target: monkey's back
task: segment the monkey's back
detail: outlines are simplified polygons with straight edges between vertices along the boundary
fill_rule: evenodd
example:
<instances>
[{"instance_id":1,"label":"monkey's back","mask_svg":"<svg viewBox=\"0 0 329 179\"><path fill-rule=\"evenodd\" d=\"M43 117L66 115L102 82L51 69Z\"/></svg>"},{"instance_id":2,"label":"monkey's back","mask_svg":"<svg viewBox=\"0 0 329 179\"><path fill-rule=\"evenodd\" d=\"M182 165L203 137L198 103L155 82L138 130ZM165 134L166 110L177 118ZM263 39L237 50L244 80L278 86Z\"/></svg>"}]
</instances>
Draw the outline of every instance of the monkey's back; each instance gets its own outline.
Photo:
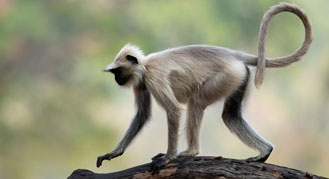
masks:
<instances>
[{"instance_id":1,"label":"monkey's back","mask_svg":"<svg viewBox=\"0 0 329 179\"><path fill-rule=\"evenodd\" d=\"M192 45L190 46L185 46L166 50L156 53L151 54L145 58L147 58L145 65L146 73L146 81L150 81L154 84L149 87L157 86L155 81L160 80L168 80L171 88L178 102L182 103L186 103L190 97L198 92L200 87L207 81L215 76L221 80L217 81L218 85L223 84L223 88L233 88L237 87L243 79L245 75L245 66L242 61L240 61L233 56L233 51L225 48L206 45ZM226 90L230 93L230 89Z\"/></svg>"}]
</instances>

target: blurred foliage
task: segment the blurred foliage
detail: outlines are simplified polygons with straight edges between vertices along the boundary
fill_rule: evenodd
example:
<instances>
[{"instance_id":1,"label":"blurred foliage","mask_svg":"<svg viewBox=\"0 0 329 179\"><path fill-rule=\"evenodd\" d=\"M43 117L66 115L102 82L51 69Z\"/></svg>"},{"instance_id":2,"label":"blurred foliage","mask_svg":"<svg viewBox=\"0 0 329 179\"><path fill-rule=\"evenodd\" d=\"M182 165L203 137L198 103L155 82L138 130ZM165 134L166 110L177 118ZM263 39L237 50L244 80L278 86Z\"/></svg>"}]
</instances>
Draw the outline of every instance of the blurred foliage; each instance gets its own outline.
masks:
<instances>
[{"instance_id":1,"label":"blurred foliage","mask_svg":"<svg viewBox=\"0 0 329 179\"><path fill-rule=\"evenodd\" d=\"M139 45L146 54L172 47L190 44L210 44L243 50L255 54L257 53L257 39L259 24L264 13L270 6L281 1L209 0L200 1L146 0L133 1L123 0L90 0L27 0L23 1L7 0L0 0L0 178L65 178L76 168L87 168L100 172L108 172L123 169L142 163L148 162L151 156L166 149L166 125L163 112L156 107L153 113L154 122L139 140L131 146L124 156L107 163L100 170L95 167L96 157L112 150L127 127L134 110L131 92L118 88L111 76L101 71L114 57L123 45L129 42ZM328 15L329 1L321 0L315 3L306 1L289 1L297 4L307 12L313 24L314 42L309 52L301 62L280 70L267 70L265 84L252 98L247 117L253 125L277 147L270 158L269 162L314 172L320 175L329 176L328 164L329 132L329 65L328 38L329 24L325 19ZM233 136L218 121L220 112L218 107L208 109L206 117L212 119L207 123L205 119L202 135L202 155L222 155L226 157L246 158L254 154ZM286 13L277 16L271 25L267 46L267 56L277 56L286 55L297 49L302 42L304 32L303 27L298 18ZM154 144L151 148L149 142Z\"/></svg>"}]
</instances>

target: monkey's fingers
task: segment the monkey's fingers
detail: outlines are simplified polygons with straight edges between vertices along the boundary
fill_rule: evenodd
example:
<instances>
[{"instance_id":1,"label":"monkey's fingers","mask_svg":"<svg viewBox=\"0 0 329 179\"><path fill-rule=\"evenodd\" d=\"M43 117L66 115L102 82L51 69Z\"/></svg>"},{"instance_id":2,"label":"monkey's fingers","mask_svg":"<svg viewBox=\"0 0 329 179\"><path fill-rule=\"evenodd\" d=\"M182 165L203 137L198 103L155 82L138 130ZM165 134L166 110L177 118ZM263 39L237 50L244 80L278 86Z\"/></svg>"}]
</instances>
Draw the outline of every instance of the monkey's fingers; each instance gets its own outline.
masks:
<instances>
[{"instance_id":1,"label":"monkey's fingers","mask_svg":"<svg viewBox=\"0 0 329 179\"><path fill-rule=\"evenodd\" d=\"M96 165L98 169L102 164L103 159L104 160L103 156L101 156L97 158L97 160Z\"/></svg>"},{"instance_id":2,"label":"monkey's fingers","mask_svg":"<svg viewBox=\"0 0 329 179\"><path fill-rule=\"evenodd\" d=\"M103 160L107 160L111 161L110 160L119 156L123 154L123 151L118 151L116 150L112 152L104 155L103 156L99 156L97 159L97 164L96 162L97 167L101 166L103 161Z\"/></svg>"},{"instance_id":3,"label":"monkey's fingers","mask_svg":"<svg viewBox=\"0 0 329 179\"><path fill-rule=\"evenodd\" d=\"M110 160L109 155L107 154L103 156L99 156L97 159L96 167L97 165L98 169L102 164L103 160Z\"/></svg>"}]
</instances>

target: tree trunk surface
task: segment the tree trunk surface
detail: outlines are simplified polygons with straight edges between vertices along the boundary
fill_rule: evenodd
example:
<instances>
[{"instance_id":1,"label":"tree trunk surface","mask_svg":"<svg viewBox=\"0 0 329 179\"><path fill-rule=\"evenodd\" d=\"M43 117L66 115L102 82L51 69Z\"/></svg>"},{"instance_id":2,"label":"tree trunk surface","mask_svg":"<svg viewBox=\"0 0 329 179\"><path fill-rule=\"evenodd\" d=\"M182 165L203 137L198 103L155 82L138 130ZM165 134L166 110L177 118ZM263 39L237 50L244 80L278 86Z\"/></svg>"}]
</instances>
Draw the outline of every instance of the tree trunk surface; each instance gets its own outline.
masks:
<instances>
[{"instance_id":1,"label":"tree trunk surface","mask_svg":"<svg viewBox=\"0 0 329 179\"><path fill-rule=\"evenodd\" d=\"M311 174L311 173L285 167L270 164L255 162L247 162L244 160L228 159L220 157L201 156L197 157L181 157L174 160L163 167L158 174L153 175L150 171L150 163L145 164L121 171L112 173L100 174L84 169L76 169L67 179L103 179L118 178L122 179L129 178L265 178L263 179L278 178L326 178L324 177L318 176Z\"/></svg>"}]
</instances>

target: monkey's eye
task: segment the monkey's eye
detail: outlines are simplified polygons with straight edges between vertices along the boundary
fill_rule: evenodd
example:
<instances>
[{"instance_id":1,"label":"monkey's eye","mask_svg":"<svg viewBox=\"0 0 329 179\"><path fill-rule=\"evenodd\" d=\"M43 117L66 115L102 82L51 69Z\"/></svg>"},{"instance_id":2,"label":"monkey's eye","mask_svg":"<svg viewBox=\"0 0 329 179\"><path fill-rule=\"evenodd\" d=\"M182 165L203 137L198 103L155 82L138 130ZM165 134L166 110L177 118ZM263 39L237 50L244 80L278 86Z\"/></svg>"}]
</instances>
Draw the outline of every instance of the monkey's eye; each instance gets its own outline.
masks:
<instances>
[{"instance_id":1,"label":"monkey's eye","mask_svg":"<svg viewBox=\"0 0 329 179\"><path fill-rule=\"evenodd\" d=\"M127 54L126 59L132 63L133 64L138 64L138 61L136 57L129 55L128 56Z\"/></svg>"}]
</instances>

